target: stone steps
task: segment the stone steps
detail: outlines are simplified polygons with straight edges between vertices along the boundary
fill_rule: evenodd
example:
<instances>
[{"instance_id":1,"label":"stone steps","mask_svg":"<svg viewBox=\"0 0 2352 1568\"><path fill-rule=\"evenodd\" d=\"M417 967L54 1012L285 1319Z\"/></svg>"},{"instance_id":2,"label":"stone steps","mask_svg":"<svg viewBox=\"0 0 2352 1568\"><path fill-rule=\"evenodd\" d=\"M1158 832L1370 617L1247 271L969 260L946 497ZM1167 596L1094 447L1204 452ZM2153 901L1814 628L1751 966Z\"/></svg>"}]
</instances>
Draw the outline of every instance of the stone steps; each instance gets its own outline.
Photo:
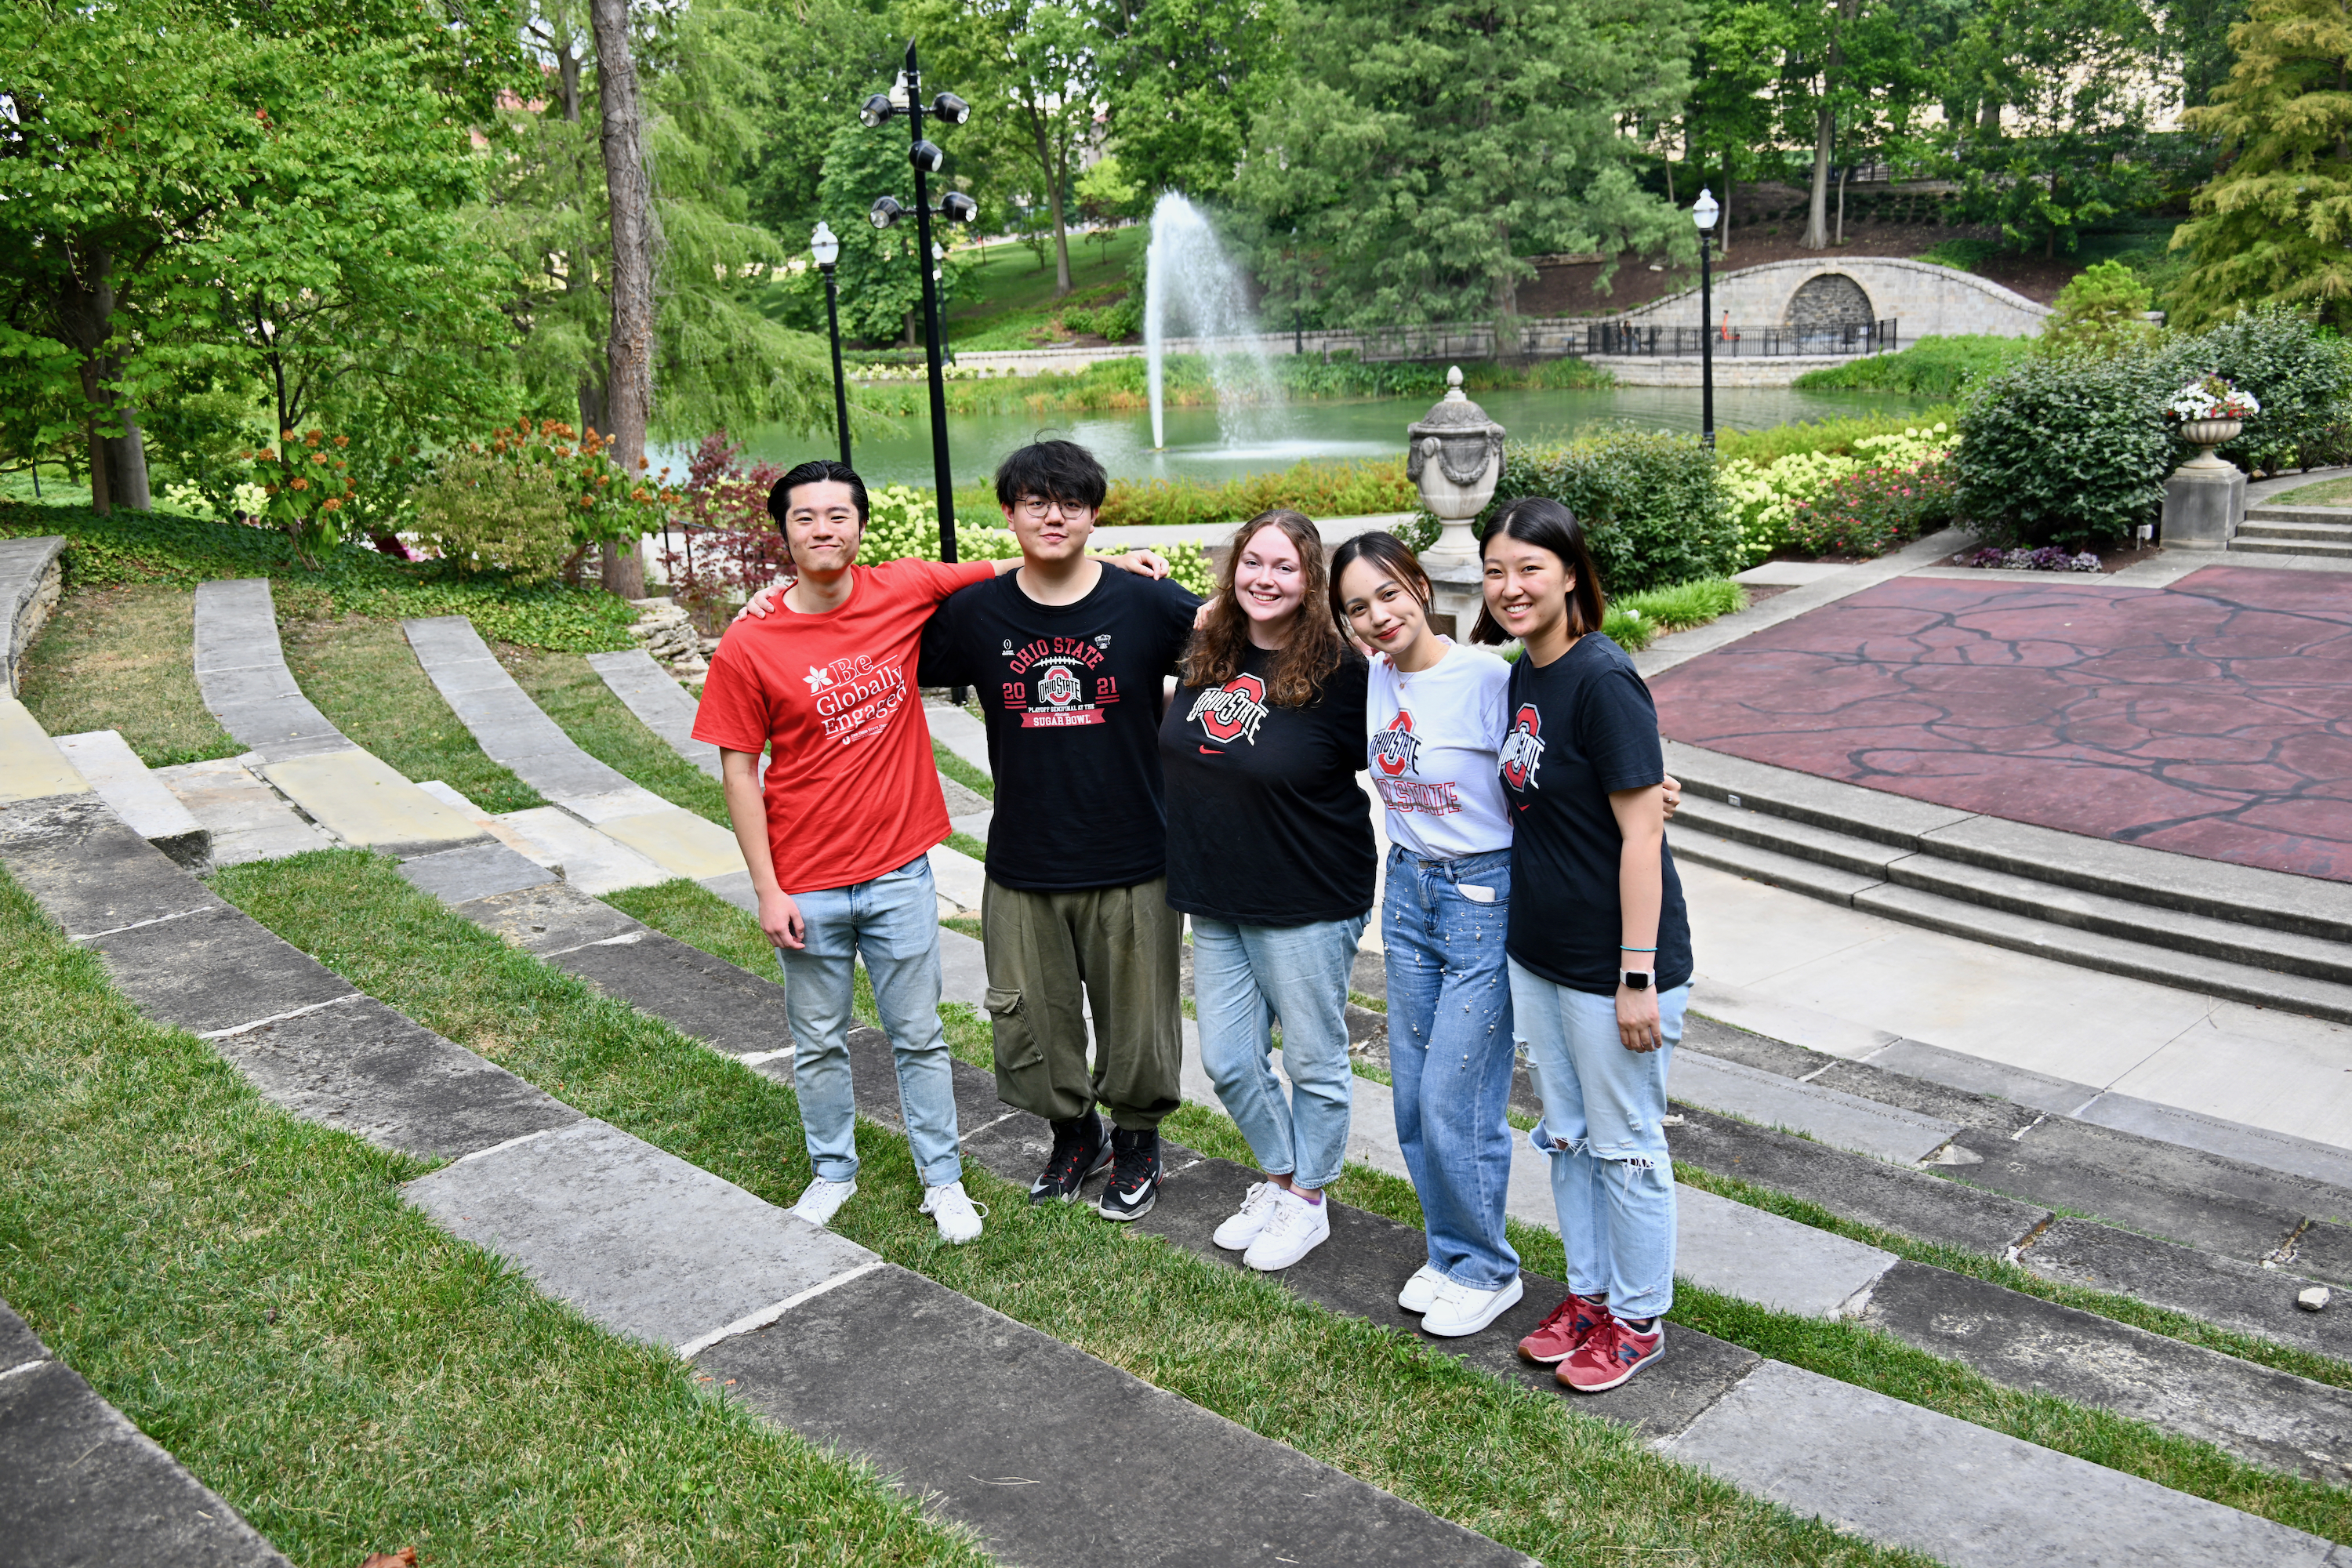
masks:
<instances>
[{"instance_id":1,"label":"stone steps","mask_svg":"<svg viewBox=\"0 0 2352 1568\"><path fill-rule=\"evenodd\" d=\"M2328 558L2352 558L2352 509L2334 507L2261 504L2250 507L2230 542L2229 549L2244 552Z\"/></svg>"},{"instance_id":2,"label":"stone steps","mask_svg":"<svg viewBox=\"0 0 2352 1568\"><path fill-rule=\"evenodd\" d=\"M1668 768L1685 783L1685 802L1669 833L1675 855L1740 876L1958 936L2112 973L2337 1021L2352 1021L2352 887L2175 855L1963 813L1669 742Z\"/></svg>"}]
</instances>

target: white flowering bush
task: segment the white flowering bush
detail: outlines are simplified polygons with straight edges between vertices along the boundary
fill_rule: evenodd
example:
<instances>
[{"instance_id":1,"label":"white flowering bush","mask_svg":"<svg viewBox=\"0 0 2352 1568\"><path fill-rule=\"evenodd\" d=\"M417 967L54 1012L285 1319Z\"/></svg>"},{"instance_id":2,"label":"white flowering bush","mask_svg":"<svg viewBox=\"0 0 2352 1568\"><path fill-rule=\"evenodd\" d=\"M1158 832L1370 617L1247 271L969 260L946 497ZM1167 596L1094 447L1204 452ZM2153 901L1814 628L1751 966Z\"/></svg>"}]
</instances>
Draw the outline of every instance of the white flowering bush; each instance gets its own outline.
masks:
<instances>
[{"instance_id":1,"label":"white flowering bush","mask_svg":"<svg viewBox=\"0 0 2352 1568\"><path fill-rule=\"evenodd\" d=\"M891 485L869 493L869 519L857 560L864 564L877 564L893 560L913 558L935 561L940 558L939 518L932 494L903 485ZM959 520L955 531L959 560L993 560L1016 556L1021 552L1015 537L1006 529L975 525Z\"/></svg>"},{"instance_id":2,"label":"white flowering bush","mask_svg":"<svg viewBox=\"0 0 2352 1568\"><path fill-rule=\"evenodd\" d=\"M1789 529L1799 507L1818 498L1841 480L1869 468L1910 468L1938 461L1949 453L1955 439L1947 423L1858 439L1853 445L1863 457L1820 451L1793 453L1763 466L1745 458L1731 459L1719 469L1719 481L1731 500L1739 526L1744 566L1759 565L1789 542Z\"/></svg>"}]
</instances>

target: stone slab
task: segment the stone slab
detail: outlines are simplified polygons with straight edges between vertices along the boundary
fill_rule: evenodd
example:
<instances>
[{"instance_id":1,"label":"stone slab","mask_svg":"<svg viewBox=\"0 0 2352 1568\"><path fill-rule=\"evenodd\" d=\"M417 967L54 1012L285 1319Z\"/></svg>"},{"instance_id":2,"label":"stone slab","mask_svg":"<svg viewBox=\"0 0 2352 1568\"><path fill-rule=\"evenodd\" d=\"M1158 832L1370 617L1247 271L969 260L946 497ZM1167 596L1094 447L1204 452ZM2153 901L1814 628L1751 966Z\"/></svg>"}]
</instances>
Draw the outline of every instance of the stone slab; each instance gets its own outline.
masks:
<instances>
[{"instance_id":1,"label":"stone slab","mask_svg":"<svg viewBox=\"0 0 2352 1568\"><path fill-rule=\"evenodd\" d=\"M2073 1114L2084 1121L2326 1184L2326 1190L2306 1197L2306 1204L2323 1204L2333 1217L2352 1222L2352 1148L2326 1144L2113 1091L2101 1094Z\"/></svg>"},{"instance_id":2,"label":"stone slab","mask_svg":"<svg viewBox=\"0 0 2352 1568\"><path fill-rule=\"evenodd\" d=\"M340 749L352 744L301 691L285 663L268 583L265 578L199 584L194 597L194 670L205 703L235 740L273 761Z\"/></svg>"},{"instance_id":3,"label":"stone slab","mask_svg":"<svg viewBox=\"0 0 2352 1568\"><path fill-rule=\"evenodd\" d=\"M692 739L691 732L698 704L642 647L620 652L588 654L585 660L629 710L683 758L716 780L722 775L718 747Z\"/></svg>"},{"instance_id":4,"label":"stone slab","mask_svg":"<svg viewBox=\"0 0 2352 1568\"><path fill-rule=\"evenodd\" d=\"M1906 1260L1895 1265L1874 1289L1864 1322L1913 1345L1971 1368L2003 1385L2056 1395L2083 1406L2104 1409L2218 1447L2253 1464L2339 1486L2352 1480L2352 1394L1965 1276Z\"/></svg>"},{"instance_id":5,"label":"stone slab","mask_svg":"<svg viewBox=\"0 0 2352 1568\"><path fill-rule=\"evenodd\" d=\"M13 696L17 690L21 662L62 593L63 555L67 542L62 534L0 540L0 696Z\"/></svg>"},{"instance_id":6,"label":"stone slab","mask_svg":"<svg viewBox=\"0 0 2352 1568\"><path fill-rule=\"evenodd\" d=\"M47 1359L47 1351L30 1328L5 1300L0 1300L0 1373L29 1363Z\"/></svg>"},{"instance_id":7,"label":"stone slab","mask_svg":"<svg viewBox=\"0 0 2352 1568\"><path fill-rule=\"evenodd\" d=\"M504 814L494 820L493 833L503 828L516 848L544 866L561 867L563 879L593 896L671 880L677 873L556 806L547 806Z\"/></svg>"},{"instance_id":8,"label":"stone slab","mask_svg":"<svg viewBox=\"0 0 2352 1568\"><path fill-rule=\"evenodd\" d=\"M399 874L414 886L450 904L501 893L515 891L559 879L553 872L499 841L487 837L479 842L404 859L398 867Z\"/></svg>"},{"instance_id":9,"label":"stone slab","mask_svg":"<svg viewBox=\"0 0 2352 1568\"><path fill-rule=\"evenodd\" d=\"M1859 1310L1866 1293L1895 1259L1893 1254L1678 1183L1675 1273L1690 1283L1780 1311L1821 1318L1848 1317Z\"/></svg>"},{"instance_id":10,"label":"stone slab","mask_svg":"<svg viewBox=\"0 0 2352 1568\"><path fill-rule=\"evenodd\" d=\"M100 955L116 984L145 1013L157 1021L203 1034L239 1027L358 994L346 982L237 910L221 906L180 918L91 939L87 945Z\"/></svg>"},{"instance_id":11,"label":"stone slab","mask_svg":"<svg viewBox=\"0 0 2352 1568\"><path fill-rule=\"evenodd\" d=\"M2202 1320L2352 1363L2352 1313L2333 1309L2314 1314L2296 1308L2294 1298L2314 1281L2296 1271L2272 1269L2074 1217L2055 1219L2017 1258L2020 1264L2051 1279L2111 1293L2124 1294Z\"/></svg>"},{"instance_id":12,"label":"stone slab","mask_svg":"<svg viewBox=\"0 0 2352 1568\"><path fill-rule=\"evenodd\" d=\"M752 890L748 869L739 869L723 875L697 879L698 884L723 900L746 912L756 916L758 906L757 894Z\"/></svg>"},{"instance_id":13,"label":"stone slab","mask_svg":"<svg viewBox=\"0 0 2352 1568\"><path fill-rule=\"evenodd\" d=\"M496 1252L548 1292L614 1331L676 1347L685 1345L871 1262L874 1255L667 1152L600 1121L584 1121L463 1160L406 1184L405 1196L451 1234Z\"/></svg>"},{"instance_id":14,"label":"stone slab","mask_svg":"<svg viewBox=\"0 0 2352 1568\"><path fill-rule=\"evenodd\" d=\"M1717 1175L1732 1177L1819 1205L1840 1217L1934 1244L1951 1246L1985 1256L2003 1257L2051 1215L2047 1209L1751 1124L1683 1107L1684 1125L1669 1131L1674 1158Z\"/></svg>"},{"instance_id":15,"label":"stone slab","mask_svg":"<svg viewBox=\"0 0 2352 1568\"><path fill-rule=\"evenodd\" d=\"M2352 1227L2333 1222L2315 1219L2298 1239L2292 1263L2296 1272L2341 1286L2352 1287Z\"/></svg>"},{"instance_id":16,"label":"stone slab","mask_svg":"<svg viewBox=\"0 0 2352 1568\"><path fill-rule=\"evenodd\" d=\"M2285 1243L2308 1214L2309 1184L2237 1162L2064 1118L2047 1117L2013 1138L1970 1129L1956 1138L1954 1147L1978 1161L1956 1171L1971 1183L2057 1209L2096 1215L2109 1222L2248 1262L2257 1262Z\"/></svg>"},{"instance_id":17,"label":"stone slab","mask_svg":"<svg viewBox=\"0 0 2352 1568\"><path fill-rule=\"evenodd\" d=\"M0 693L0 805L88 792L92 788L20 701L13 694Z\"/></svg>"},{"instance_id":18,"label":"stone slab","mask_svg":"<svg viewBox=\"0 0 2352 1568\"><path fill-rule=\"evenodd\" d=\"M950 828L954 831L965 834L985 844L993 816L993 807L990 807L961 816L951 815L950 820Z\"/></svg>"},{"instance_id":19,"label":"stone slab","mask_svg":"<svg viewBox=\"0 0 2352 1568\"><path fill-rule=\"evenodd\" d=\"M417 787L458 813L500 844L552 870L561 859L546 855L532 839L499 816L488 813L445 782L438 780L419 781ZM558 808L541 807L507 815L520 817L537 813L551 813L568 821L574 821Z\"/></svg>"},{"instance_id":20,"label":"stone slab","mask_svg":"<svg viewBox=\"0 0 2352 1568\"><path fill-rule=\"evenodd\" d=\"M225 759L185 764L156 771L156 775L210 832L213 863L217 868L277 859L336 845L332 837L306 818L279 794L248 770L245 759Z\"/></svg>"},{"instance_id":21,"label":"stone slab","mask_svg":"<svg viewBox=\"0 0 2352 1568\"><path fill-rule=\"evenodd\" d=\"M2335 1552L2332 1543L2266 1520L1782 1363L1765 1363L1660 1451L1851 1533L1915 1549L1955 1568L2009 1568L2028 1560L2040 1568L2215 1568L2220 1563L2264 1568L2321 1568Z\"/></svg>"},{"instance_id":22,"label":"stone slab","mask_svg":"<svg viewBox=\"0 0 2352 1568\"><path fill-rule=\"evenodd\" d=\"M1733 581L1753 585L1800 586L1829 579L1848 569L1846 563L1820 562L1772 561L1733 574Z\"/></svg>"},{"instance_id":23,"label":"stone slab","mask_svg":"<svg viewBox=\"0 0 2352 1568\"><path fill-rule=\"evenodd\" d=\"M655 798L656 807L642 813L593 819L595 830L632 850L673 876L695 879L723 876L743 868L742 850L731 832L696 814Z\"/></svg>"},{"instance_id":24,"label":"stone slab","mask_svg":"<svg viewBox=\"0 0 2352 1568\"><path fill-rule=\"evenodd\" d=\"M982 907L986 878L983 863L944 844L934 846L927 852L938 893L961 909L976 914Z\"/></svg>"},{"instance_id":25,"label":"stone slab","mask_svg":"<svg viewBox=\"0 0 2352 1568\"><path fill-rule=\"evenodd\" d=\"M517 1077L372 999L363 999L257 1028L212 1042L267 1098L301 1118L357 1135L377 1144L430 1157L454 1158L488 1149L507 1140L578 1122L581 1113Z\"/></svg>"},{"instance_id":26,"label":"stone slab","mask_svg":"<svg viewBox=\"0 0 2352 1568\"><path fill-rule=\"evenodd\" d=\"M985 816L992 811L992 802L942 773L938 774L943 799L952 823L961 818L967 818L975 815Z\"/></svg>"},{"instance_id":27,"label":"stone slab","mask_svg":"<svg viewBox=\"0 0 2352 1568\"><path fill-rule=\"evenodd\" d=\"M0 1557L14 1568L90 1568L101 1564L168 1564L182 1568L284 1568L288 1561L229 1507L63 1363L50 1359L0 1380Z\"/></svg>"},{"instance_id":28,"label":"stone slab","mask_svg":"<svg viewBox=\"0 0 2352 1568\"><path fill-rule=\"evenodd\" d=\"M537 887L475 900L456 911L511 944L545 956L611 938L648 931L642 923L564 882L549 882Z\"/></svg>"},{"instance_id":29,"label":"stone slab","mask_svg":"<svg viewBox=\"0 0 2352 1568\"><path fill-rule=\"evenodd\" d=\"M947 746L954 754L992 778L985 725L967 710L940 703L926 703L922 710L933 739Z\"/></svg>"},{"instance_id":30,"label":"stone slab","mask_svg":"<svg viewBox=\"0 0 2352 1568\"><path fill-rule=\"evenodd\" d=\"M274 606L269 584L265 577L207 582L198 585L194 598L194 666L200 674L233 669L285 666L277 634Z\"/></svg>"},{"instance_id":31,"label":"stone slab","mask_svg":"<svg viewBox=\"0 0 2352 1568\"><path fill-rule=\"evenodd\" d=\"M125 824L178 864L202 877L211 870L211 835L176 795L153 775L116 731L107 730L56 738L58 749Z\"/></svg>"},{"instance_id":32,"label":"stone slab","mask_svg":"<svg viewBox=\"0 0 2352 1568\"><path fill-rule=\"evenodd\" d=\"M736 1398L813 1440L867 1458L940 1514L971 1527L998 1559L1038 1568L1164 1568L1290 1564L1525 1564L1530 1560L899 1268L885 1267L793 1309L770 1328L726 1340L696 1358L704 1373L733 1381Z\"/></svg>"},{"instance_id":33,"label":"stone slab","mask_svg":"<svg viewBox=\"0 0 2352 1568\"><path fill-rule=\"evenodd\" d=\"M943 927L940 932L943 1001L959 1003L984 1010L987 979L984 944L962 932Z\"/></svg>"},{"instance_id":34,"label":"stone slab","mask_svg":"<svg viewBox=\"0 0 2352 1568\"><path fill-rule=\"evenodd\" d=\"M123 825L96 794L78 794L0 806L0 860L69 937L80 939L226 906L220 900L138 834Z\"/></svg>"},{"instance_id":35,"label":"stone slab","mask_svg":"<svg viewBox=\"0 0 2352 1568\"><path fill-rule=\"evenodd\" d=\"M567 810L589 824L600 825L615 818L656 813L671 808L671 803L650 791L630 784L626 787L593 792L556 789L552 796Z\"/></svg>"},{"instance_id":36,"label":"stone slab","mask_svg":"<svg viewBox=\"0 0 2352 1568\"><path fill-rule=\"evenodd\" d=\"M425 792L379 758L354 746L342 750L264 763L262 776L317 823L347 843L396 856L413 855L486 837L477 825Z\"/></svg>"},{"instance_id":37,"label":"stone slab","mask_svg":"<svg viewBox=\"0 0 2352 1568\"><path fill-rule=\"evenodd\" d=\"M542 957L603 992L672 1026L725 1055L739 1056L792 1049L783 984L749 973L709 953L646 927ZM473 917L470 906L457 911Z\"/></svg>"},{"instance_id":38,"label":"stone slab","mask_svg":"<svg viewBox=\"0 0 2352 1568\"><path fill-rule=\"evenodd\" d=\"M1990 1096L2052 1114L2074 1115L2101 1093L2095 1087L1996 1061L1906 1039L1899 1039L1864 1059L1869 1068L1923 1079L1978 1095Z\"/></svg>"},{"instance_id":39,"label":"stone slab","mask_svg":"<svg viewBox=\"0 0 2352 1568\"><path fill-rule=\"evenodd\" d=\"M1668 1087L1671 1099L1763 1124L1808 1134L1824 1144L1897 1163L1913 1164L1933 1153L1960 1130L1957 1123L1912 1112L1834 1089L1797 1081L1738 1063L1682 1047L1674 1054Z\"/></svg>"},{"instance_id":40,"label":"stone slab","mask_svg":"<svg viewBox=\"0 0 2352 1568\"><path fill-rule=\"evenodd\" d=\"M487 753L552 801L633 789L630 780L585 752L516 683L464 616L443 616L403 622L411 647L445 700Z\"/></svg>"}]
</instances>

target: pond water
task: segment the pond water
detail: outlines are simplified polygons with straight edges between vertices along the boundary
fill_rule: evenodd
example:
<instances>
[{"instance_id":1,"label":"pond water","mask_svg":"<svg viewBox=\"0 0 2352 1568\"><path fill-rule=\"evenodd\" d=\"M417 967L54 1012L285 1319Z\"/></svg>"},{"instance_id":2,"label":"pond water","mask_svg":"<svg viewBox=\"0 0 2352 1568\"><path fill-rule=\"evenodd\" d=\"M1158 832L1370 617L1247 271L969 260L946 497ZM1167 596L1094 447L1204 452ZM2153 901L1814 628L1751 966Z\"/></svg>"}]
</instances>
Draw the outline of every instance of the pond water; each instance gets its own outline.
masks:
<instances>
[{"instance_id":1,"label":"pond water","mask_svg":"<svg viewBox=\"0 0 2352 1568\"><path fill-rule=\"evenodd\" d=\"M1226 416L1226 431L1211 407L1168 410L1166 451L1152 451L1149 413L951 415L949 423L951 462L960 483L987 476L1006 450L1041 436L1065 437L1089 447L1114 478L1220 479L1293 466L1303 459L1358 459L1401 455L1406 426L1427 412L1427 400L1393 398L1296 404ZM1701 426L1697 388L1633 387L1597 391L1498 391L1475 395L1475 400L1517 440L1557 440L1612 424L1695 432ZM1717 388L1715 411L1718 428L1750 429L1838 417L1909 414L1926 405L1924 401L1899 395L1801 392L1787 388ZM904 420L887 436L856 441L854 463L869 484L932 482L932 459L928 419ZM787 465L835 450L830 441L777 428L739 434L751 458ZM684 468L684 448L667 448L655 459Z\"/></svg>"}]
</instances>

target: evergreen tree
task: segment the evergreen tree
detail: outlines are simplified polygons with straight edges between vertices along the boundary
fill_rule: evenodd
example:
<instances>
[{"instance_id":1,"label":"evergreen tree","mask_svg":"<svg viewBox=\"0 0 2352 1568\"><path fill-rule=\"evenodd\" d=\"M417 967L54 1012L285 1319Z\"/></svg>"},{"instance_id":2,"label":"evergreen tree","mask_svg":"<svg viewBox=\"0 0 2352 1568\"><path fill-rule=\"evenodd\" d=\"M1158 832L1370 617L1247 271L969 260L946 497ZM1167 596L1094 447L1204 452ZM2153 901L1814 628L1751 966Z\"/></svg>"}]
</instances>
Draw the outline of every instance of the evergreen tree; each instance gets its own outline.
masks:
<instances>
[{"instance_id":1,"label":"evergreen tree","mask_svg":"<svg viewBox=\"0 0 2352 1568\"><path fill-rule=\"evenodd\" d=\"M2237 62L2211 104L2188 111L2189 124L2221 141L2222 168L2192 199L2193 217L2174 233L2173 247L2190 250L2193 263L2173 292L2175 321L2191 327L2227 317L2241 308L2266 301L2304 305L2340 330L2352 322L2352 0L2253 0L2246 20L2230 30Z\"/></svg>"}]
</instances>

